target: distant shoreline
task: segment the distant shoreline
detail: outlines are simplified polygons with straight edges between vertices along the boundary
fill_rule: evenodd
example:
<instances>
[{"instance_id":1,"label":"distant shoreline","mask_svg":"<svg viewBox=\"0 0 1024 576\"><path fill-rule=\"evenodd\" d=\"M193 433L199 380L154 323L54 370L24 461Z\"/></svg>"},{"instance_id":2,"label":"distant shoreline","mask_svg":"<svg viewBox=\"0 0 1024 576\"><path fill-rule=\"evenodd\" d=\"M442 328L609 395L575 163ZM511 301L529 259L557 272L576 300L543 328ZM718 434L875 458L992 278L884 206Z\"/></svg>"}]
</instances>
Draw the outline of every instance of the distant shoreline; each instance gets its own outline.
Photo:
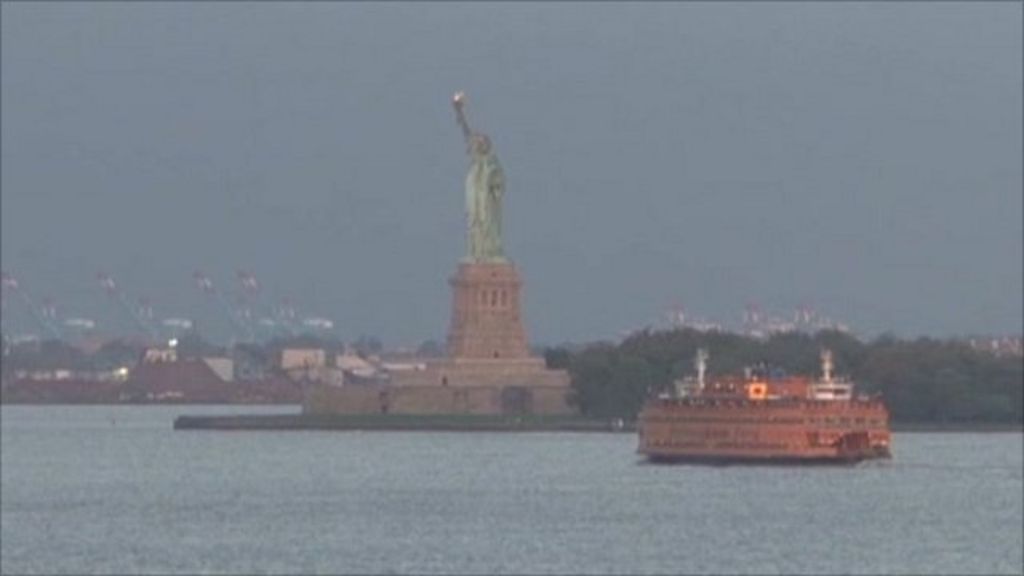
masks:
<instances>
[{"instance_id":1,"label":"distant shoreline","mask_svg":"<svg viewBox=\"0 0 1024 576\"><path fill-rule=\"evenodd\" d=\"M330 415L276 414L267 415L179 416L174 420L174 429L181 430L351 430L406 431L499 431L522 432L597 432L636 433L636 423L576 416L555 417L551 416L405 415ZM895 423L890 427L894 433L1024 433L1024 425L1000 423Z\"/></svg>"},{"instance_id":2,"label":"distant shoreline","mask_svg":"<svg viewBox=\"0 0 1024 576\"><path fill-rule=\"evenodd\" d=\"M612 420L597 420L577 416L505 415L475 415L461 414L443 415L365 414L344 415L274 414L268 415L194 416L184 415L175 418L173 426L175 430L246 431L326 431L429 431L452 432L634 432L634 427Z\"/></svg>"},{"instance_id":3,"label":"distant shoreline","mask_svg":"<svg viewBox=\"0 0 1024 576\"><path fill-rule=\"evenodd\" d=\"M301 408L301 401L264 401L242 402L220 402L205 400L149 401L127 401L91 400L78 401L58 400L27 401L21 400L0 400L0 406L131 406L206 406L229 407L292 407Z\"/></svg>"},{"instance_id":4,"label":"distant shoreline","mask_svg":"<svg viewBox=\"0 0 1024 576\"><path fill-rule=\"evenodd\" d=\"M465 415L437 416L423 416L405 415L403 424L395 424L402 415L381 416L377 415L346 416L311 416L300 414L301 403L225 403L189 402L1 402L2 406L132 406L149 407L158 406L187 408L196 406L235 407L293 407L298 410L293 414L267 414L208 416L193 416L183 415L178 418L216 420L209 428L200 423L191 429L250 429L255 430L286 429L358 429L356 425L371 427L364 429L429 430L441 430L446 426L451 429L465 429L469 425ZM478 417L475 426L484 426L483 421L490 421L493 430L530 430L529 422L535 422L538 430L597 431L636 432L636 422L625 422L618 428L612 421L579 416L553 420L527 416L516 427L509 424L515 417ZM1024 433L1024 423L972 422L891 422L890 430L897 433ZM331 426L331 419L344 418L348 424ZM448 420L447 424L441 425L441 420ZM226 419L238 419L232 423ZM278 418L276 422L267 418Z\"/></svg>"}]
</instances>

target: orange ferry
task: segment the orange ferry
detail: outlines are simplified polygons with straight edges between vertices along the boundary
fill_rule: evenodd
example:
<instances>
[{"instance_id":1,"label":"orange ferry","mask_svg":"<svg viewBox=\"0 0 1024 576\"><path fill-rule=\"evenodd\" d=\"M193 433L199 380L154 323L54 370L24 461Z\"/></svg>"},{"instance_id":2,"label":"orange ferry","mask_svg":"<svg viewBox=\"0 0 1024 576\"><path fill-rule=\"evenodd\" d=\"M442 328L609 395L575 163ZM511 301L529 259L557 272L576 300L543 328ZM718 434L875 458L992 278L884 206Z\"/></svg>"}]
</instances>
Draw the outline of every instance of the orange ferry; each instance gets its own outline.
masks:
<instances>
[{"instance_id":1,"label":"orange ferry","mask_svg":"<svg viewBox=\"0 0 1024 576\"><path fill-rule=\"evenodd\" d=\"M706 351L699 350L697 357L698 378L677 382L674 394L659 396L646 404L639 416L639 452L652 461L726 463L853 463L872 458L890 458L889 412L877 396L853 395L853 383L832 377L832 354L827 350L822 353L822 378L771 376L764 370L747 370L743 378L727 378L705 383Z\"/></svg>"}]
</instances>

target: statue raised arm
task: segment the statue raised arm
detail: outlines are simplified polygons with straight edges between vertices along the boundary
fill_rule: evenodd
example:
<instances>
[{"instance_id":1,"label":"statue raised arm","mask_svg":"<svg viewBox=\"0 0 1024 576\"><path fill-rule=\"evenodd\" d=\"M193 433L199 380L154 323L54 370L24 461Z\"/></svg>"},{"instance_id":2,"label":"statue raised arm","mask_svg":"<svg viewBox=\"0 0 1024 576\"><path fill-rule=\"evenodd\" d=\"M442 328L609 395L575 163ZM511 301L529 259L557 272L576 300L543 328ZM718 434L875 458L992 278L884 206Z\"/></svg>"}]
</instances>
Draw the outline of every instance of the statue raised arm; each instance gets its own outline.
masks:
<instances>
[{"instance_id":1,"label":"statue raised arm","mask_svg":"<svg viewBox=\"0 0 1024 576\"><path fill-rule=\"evenodd\" d=\"M457 121L463 133L464 138L468 148L471 144L472 133L465 115L463 108L465 97L464 93L460 91L453 96L453 106L456 112Z\"/></svg>"},{"instance_id":2,"label":"statue raised arm","mask_svg":"<svg viewBox=\"0 0 1024 576\"><path fill-rule=\"evenodd\" d=\"M501 232L502 206L504 191L504 174L490 141L486 135L473 132L470 128L464 111L465 93L457 92L452 99L456 114L456 118L466 141L471 163L466 179L467 246L468 259L472 261L504 261Z\"/></svg>"}]
</instances>

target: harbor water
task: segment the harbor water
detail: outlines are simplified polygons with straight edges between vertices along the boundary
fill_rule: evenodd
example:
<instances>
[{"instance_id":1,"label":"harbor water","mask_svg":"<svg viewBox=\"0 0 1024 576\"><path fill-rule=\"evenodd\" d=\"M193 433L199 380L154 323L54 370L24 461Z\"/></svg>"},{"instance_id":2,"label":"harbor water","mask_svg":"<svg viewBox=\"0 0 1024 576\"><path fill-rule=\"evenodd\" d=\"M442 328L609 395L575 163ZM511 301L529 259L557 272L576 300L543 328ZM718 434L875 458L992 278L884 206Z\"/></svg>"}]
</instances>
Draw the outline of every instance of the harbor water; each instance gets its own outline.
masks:
<instances>
[{"instance_id":1,"label":"harbor water","mask_svg":"<svg viewBox=\"0 0 1024 576\"><path fill-rule=\"evenodd\" d=\"M227 432L172 431L177 415L295 412L297 407L137 407L3 406L2 411L2 495L0 547L3 574L60 573L616 573L918 573L1021 573L1024 568L1024 469L1021 433L895 433L893 460L846 467L723 467L650 465L639 460L633 433Z\"/></svg>"}]
</instances>

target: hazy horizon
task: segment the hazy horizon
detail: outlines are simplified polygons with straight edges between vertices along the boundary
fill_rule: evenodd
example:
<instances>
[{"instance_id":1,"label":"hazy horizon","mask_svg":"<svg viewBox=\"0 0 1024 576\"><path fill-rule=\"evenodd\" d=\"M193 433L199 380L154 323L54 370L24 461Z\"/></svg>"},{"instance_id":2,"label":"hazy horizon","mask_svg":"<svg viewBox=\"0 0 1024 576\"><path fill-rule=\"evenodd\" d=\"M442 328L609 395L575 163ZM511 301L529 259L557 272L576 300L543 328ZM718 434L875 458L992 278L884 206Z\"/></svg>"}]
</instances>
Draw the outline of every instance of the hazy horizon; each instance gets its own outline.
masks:
<instances>
[{"instance_id":1,"label":"hazy horizon","mask_svg":"<svg viewBox=\"0 0 1024 576\"><path fill-rule=\"evenodd\" d=\"M64 316L92 317L106 329L128 332L131 320L104 294L95 275L109 272L131 298L149 297L159 317L190 317L215 338L229 327L192 281L193 271L205 271L221 289L237 290L236 269L251 271L261 281L265 309L288 297L303 315L331 318L343 339L374 334L391 347L444 338L450 314L449 276L464 253L463 182L468 161L449 101L455 89L467 91L470 122L492 138L506 172L505 247L525 279L525 323L531 343L600 340L659 321L671 307L734 326L748 302L783 314L804 303L866 335L888 332L904 335L1020 334L1024 320L1022 193L1022 5L1018 3L670 3L666 4L2 3L2 265L34 299L53 298ZM4 322L32 327L21 301L8 298Z\"/></svg>"}]
</instances>

